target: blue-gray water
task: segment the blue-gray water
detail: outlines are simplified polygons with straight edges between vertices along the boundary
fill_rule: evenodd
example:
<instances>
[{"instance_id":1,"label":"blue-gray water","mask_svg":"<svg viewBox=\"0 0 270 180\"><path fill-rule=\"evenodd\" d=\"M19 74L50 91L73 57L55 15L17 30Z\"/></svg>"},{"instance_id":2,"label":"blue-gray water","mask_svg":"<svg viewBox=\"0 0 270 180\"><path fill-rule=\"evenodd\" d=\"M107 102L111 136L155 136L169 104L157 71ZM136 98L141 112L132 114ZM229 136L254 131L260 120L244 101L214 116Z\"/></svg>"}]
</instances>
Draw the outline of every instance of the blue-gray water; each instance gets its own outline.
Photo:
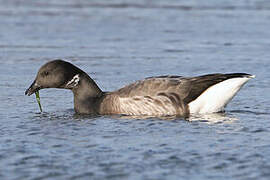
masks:
<instances>
[{"instance_id":1,"label":"blue-gray water","mask_svg":"<svg viewBox=\"0 0 270 180\"><path fill-rule=\"evenodd\" d=\"M38 1L0 0L0 166L0 179L72 179L139 180L220 179L270 179L270 173L270 101L269 69L270 57L270 3L266 0L256 1L238 0L179 1L175 0L167 1L123 1L119 0L109 1L56 1ZM69 61L85 70L93 78L104 91L116 90L126 84L149 76L170 74L191 76L217 72L243 72L255 74L256 78L247 83L226 109L226 113L194 117L187 120L180 119L166 120L153 118L147 119L135 119L105 116L95 117L75 115L73 109L73 97L71 91L51 89L40 91L41 101L45 113L40 113L34 96L24 96L24 92L34 78L39 67L47 61L56 58L61 58Z\"/></svg>"}]
</instances>

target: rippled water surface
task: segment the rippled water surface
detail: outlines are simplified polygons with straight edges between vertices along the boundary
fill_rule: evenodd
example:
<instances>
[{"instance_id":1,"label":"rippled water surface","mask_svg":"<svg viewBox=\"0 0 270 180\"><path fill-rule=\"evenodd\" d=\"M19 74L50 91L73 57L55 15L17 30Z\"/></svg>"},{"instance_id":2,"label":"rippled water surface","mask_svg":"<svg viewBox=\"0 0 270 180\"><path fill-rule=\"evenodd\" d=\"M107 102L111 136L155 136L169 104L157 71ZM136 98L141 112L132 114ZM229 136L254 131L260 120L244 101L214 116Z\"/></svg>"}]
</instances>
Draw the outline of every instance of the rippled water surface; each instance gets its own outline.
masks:
<instances>
[{"instance_id":1,"label":"rippled water surface","mask_svg":"<svg viewBox=\"0 0 270 180\"><path fill-rule=\"evenodd\" d=\"M270 179L270 121L269 117L270 99L269 71L270 55L270 5L268 1L229 0L185 1L149 1L145 0L133 1L77 1L73 0L63 1L25 1L14 0L8 1L0 0L0 128L0 179L118 179L176 180L183 179ZM40 113L34 96L28 97L24 96L24 92L34 78L39 67L47 61L56 58L61 58L69 61L80 67L92 77L104 91L114 90L126 84L149 76L173 74L190 76L218 72L244 72L255 74L256 78L248 82L228 106L225 113L179 119L175 118L167 119L109 116L90 117L74 114L72 93L65 90L48 89L40 91L41 101L44 111Z\"/></svg>"}]
</instances>

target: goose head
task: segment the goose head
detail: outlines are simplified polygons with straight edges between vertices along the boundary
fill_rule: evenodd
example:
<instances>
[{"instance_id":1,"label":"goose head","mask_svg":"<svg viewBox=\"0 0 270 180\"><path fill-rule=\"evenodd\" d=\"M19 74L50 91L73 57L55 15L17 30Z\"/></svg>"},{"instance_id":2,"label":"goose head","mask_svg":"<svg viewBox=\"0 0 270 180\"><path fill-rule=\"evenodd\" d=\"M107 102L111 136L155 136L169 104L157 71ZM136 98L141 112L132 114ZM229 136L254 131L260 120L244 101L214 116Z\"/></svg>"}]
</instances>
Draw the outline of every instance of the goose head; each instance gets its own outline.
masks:
<instances>
[{"instance_id":1,"label":"goose head","mask_svg":"<svg viewBox=\"0 0 270 180\"><path fill-rule=\"evenodd\" d=\"M80 83L80 79L82 76L86 76L86 73L85 73L80 69L68 62L61 60L53 60L43 65L39 70L37 74L35 79L28 89L25 91L25 95L31 96L29 95L31 95L39 90L47 88L58 88L69 89L74 90Z\"/></svg>"}]
</instances>

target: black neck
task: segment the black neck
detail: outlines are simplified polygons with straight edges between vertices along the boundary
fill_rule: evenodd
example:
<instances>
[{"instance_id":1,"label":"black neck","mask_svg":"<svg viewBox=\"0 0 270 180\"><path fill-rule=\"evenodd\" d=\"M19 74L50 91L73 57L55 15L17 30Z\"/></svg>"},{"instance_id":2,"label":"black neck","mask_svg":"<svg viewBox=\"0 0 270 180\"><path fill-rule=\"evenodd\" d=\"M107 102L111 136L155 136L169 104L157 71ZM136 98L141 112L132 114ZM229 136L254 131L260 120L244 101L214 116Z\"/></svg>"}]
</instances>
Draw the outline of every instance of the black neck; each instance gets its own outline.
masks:
<instances>
[{"instance_id":1,"label":"black neck","mask_svg":"<svg viewBox=\"0 0 270 180\"><path fill-rule=\"evenodd\" d=\"M72 89L74 96L74 108L76 112L76 113L85 114L89 114L89 113L93 114L97 114L98 112L98 104L99 100L103 94L103 93L101 90L93 80L85 73L81 74L80 75L80 80L78 86Z\"/></svg>"}]
</instances>

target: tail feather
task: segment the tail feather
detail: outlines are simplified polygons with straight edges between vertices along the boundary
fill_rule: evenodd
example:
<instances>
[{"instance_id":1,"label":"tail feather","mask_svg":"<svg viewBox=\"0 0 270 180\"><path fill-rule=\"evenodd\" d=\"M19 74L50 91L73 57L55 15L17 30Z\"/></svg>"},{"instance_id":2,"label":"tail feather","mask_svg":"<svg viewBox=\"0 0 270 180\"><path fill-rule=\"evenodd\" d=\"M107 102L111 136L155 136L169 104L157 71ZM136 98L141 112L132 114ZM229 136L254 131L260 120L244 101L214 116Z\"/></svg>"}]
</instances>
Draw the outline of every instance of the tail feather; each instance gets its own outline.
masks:
<instances>
[{"instance_id":1,"label":"tail feather","mask_svg":"<svg viewBox=\"0 0 270 180\"><path fill-rule=\"evenodd\" d=\"M224 108L237 93L246 82L252 78L256 77L254 76L249 74L241 73L234 73L232 74L227 74L221 75L217 78L221 79L225 79L222 81L220 81L204 90L197 98L192 101L188 103L189 107L190 113L208 113L219 112L224 110Z\"/></svg>"}]
</instances>

